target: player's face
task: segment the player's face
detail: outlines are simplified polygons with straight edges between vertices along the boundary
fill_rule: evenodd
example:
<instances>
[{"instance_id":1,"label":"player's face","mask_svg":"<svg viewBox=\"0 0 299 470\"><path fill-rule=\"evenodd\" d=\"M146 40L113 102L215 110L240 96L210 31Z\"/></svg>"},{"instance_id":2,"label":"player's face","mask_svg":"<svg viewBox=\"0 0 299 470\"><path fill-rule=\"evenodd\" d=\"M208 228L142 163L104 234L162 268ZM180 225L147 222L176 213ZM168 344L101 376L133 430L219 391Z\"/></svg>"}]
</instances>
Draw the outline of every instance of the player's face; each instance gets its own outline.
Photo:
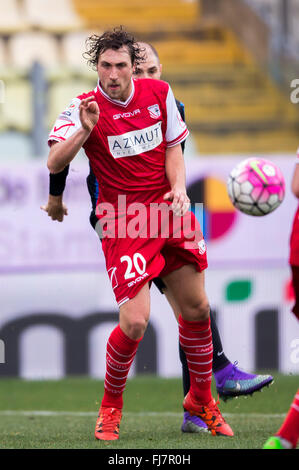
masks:
<instances>
[{"instance_id":1,"label":"player's face","mask_svg":"<svg viewBox=\"0 0 299 470\"><path fill-rule=\"evenodd\" d=\"M115 100L126 101L132 90L132 85L131 80L133 72L133 67L128 49L125 46L117 50L108 49L99 56L98 67L98 75L100 80L101 86L104 91L110 98Z\"/></svg>"},{"instance_id":2,"label":"player's face","mask_svg":"<svg viewBox=\"0 0 299 470\"><path fill-rule=\"evenodd\" d=\"M162 70L162 66L159 62L158 58L156 56L150 48L146 47L145 54L145 62L143 62L137 65L134 69L134 78L145 78L160 79Z\"/></svg>"}]
</instances>

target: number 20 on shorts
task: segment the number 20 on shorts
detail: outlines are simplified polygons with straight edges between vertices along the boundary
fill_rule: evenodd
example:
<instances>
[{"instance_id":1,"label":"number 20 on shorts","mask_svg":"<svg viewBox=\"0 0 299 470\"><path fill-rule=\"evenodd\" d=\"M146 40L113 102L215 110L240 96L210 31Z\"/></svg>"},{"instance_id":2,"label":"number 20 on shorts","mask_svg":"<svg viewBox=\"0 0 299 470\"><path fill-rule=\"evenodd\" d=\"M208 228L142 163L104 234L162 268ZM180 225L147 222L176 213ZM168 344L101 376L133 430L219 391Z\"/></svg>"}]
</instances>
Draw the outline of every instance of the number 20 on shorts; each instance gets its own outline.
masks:
<instances>
[{"instance_id":1,"label":"number 20 on shorts","mask_svg":"<svg viewBox=\"0 0 299 470\"><path fill-rule=\"evenodd\" d=\"M136 272L140 275L144 274L146 269L146 261L144 257L139 253L135 253L132 258L131 256L125 255L120 258L121 263L126 262L127 266L126 271L124 277L126 280L131 279L136 277Z\"/></svg>"}]
</instances>

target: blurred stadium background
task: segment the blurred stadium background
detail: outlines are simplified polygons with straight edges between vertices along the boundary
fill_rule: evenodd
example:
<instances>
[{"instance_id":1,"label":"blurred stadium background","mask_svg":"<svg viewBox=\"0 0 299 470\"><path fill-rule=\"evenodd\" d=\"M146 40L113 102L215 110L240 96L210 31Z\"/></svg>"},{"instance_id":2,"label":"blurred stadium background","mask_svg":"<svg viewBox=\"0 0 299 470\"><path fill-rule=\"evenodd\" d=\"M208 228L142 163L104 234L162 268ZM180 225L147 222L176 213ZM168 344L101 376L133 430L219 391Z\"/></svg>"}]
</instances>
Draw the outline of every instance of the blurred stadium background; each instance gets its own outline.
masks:
<instances>
[{"instance_id":1,"label":"blurred stadium background","mask_svg":"<svg viewBox=\"0 0 299 470\"><path fill-rule=\"evenodd\" d=\"M249 371L266 369L295 374L299 374L299 336L298 325L290 312L293 300L288 263L288 243L296 201L289 190L299 139L299 108L291 100L291 81L299 77L299 3L294 0L109 0L0 0L0 300L0 376L34 379L80 374L103 378L106 337L117 320L117 309L106 273L99 243L88 222L90 204L85 183L89 165L83 154L73 162L65 195L70 214L62 224L53 223L40 209L48 195L47 135L56 117L76 95L95 87L97 74L89 70L82 56L85 40L89 34L122 25L135 34L137 39L150 42L157 48L163 67L163 78L171 84L176 97L185 103L187 123L191 133L186 150L188 188L194 199L205 203L205 232L208 243L210 267L207 273L207 288L212 307L216 313L226 353L232 361L238 360L240 367ZM247 156L263 156L278 163L285 176L287 189L285 201L273 214L257 219L237 213L228 200L225 184L228 173L236 163ZM152 288L152 319L131 375L148 372L167 377L180 377L176 323L164 298Z\"/></svg>"}]
</instances>

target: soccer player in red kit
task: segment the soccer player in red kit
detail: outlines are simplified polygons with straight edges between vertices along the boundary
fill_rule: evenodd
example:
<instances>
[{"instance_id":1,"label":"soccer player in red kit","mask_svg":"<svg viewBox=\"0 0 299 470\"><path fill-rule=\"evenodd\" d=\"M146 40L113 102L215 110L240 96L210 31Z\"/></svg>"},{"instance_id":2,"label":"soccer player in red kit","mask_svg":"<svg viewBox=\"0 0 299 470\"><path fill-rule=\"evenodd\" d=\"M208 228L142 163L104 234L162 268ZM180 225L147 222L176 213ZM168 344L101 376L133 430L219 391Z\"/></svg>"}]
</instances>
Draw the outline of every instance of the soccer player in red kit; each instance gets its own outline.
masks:
<instances>
[{"instance_id":1,"label":"soccer player in red kit","mask_svg":"<svg viewBox=\"0 0 299 470\"><path fill-rule=\"evenodd\" d=\"M264 387L269 385L273 380L272 375L262 375L250 374L241 370L237 366L237 360L234 364L226 357L218 328L212 312L210 312L210 320L212 333L213 351L213 373L216 384L217 392L222 399L226 400L234 397L252 395L255 391L260 390ZM150 78L161 79L162 69L158 53L154 47L150 44L142 42L138 44L146 51L146 60L135 67L134 73L134 77L143 78ZM181 428L183 432L201 432L206 429L206 425L196 415L192 416L184 410L183 421ZM185 354L182 347L179 344L179 354L182 365L183 385L184 395L188 393L190 385L189 372ZM163 295L164 293L172 308L177 320L178 320L180 312L175 300L167 290L166 286L159 277L153 281ZM182 118L185 122L185 108L182 102L176 100L177 106L180 112ZM184 153L185 140L182 144L182 149Z\"/></svg>"},{"instance_id":2,"label":"soccer player in red kit","mask_svg":"<svg viewBox=\"0 0 299 470\"><path fill-rule=\"evenodd\" d=\"M212 312L210 312L210 321L212 333L213 351L213 362L212 366L217 390L220 398L227 399L231 397L244 396L251 394L256 391L271 383L273 379L270 375L263 375L249 374L241 370L237 367L237 363L231 363L225 354L222 343L219 331ZM69 167L67 167L60 173L50 174L50 190L49 199L47 205L42 207L53 220L62 221L67 210L62 201L62 195L64 190ZM157 51L152 45L143 42L138 43L144 53L144 60L135 67L133 74L134 78L149 78L161 80L162 68ZM92 205L92 210L90 216L90 223L97 233L100 222L96 215L96 210L99 186L94 174L91 169L87 178L87 184L91 199ZM190 413L184 410L183 421L181 428L183 432L203 432L207 430L206 424L196 415L191 416ZM182 365L183 385L184 396L188 393L190 386L189 372L185 353L179 344L179 354ZM153 282L162 294L166 295L168 301L172 307L177 320L178 320L180 312L174 300L171 296L161 278L155 278ZM176 104L182 118L185 122L185 108L183 103L176 99ZM67 110L61 115L67 119L71 111ZM185 141L180 142L184 154Z\"/></svg>"},{"instance_id":3,"label":"soccer player in red kit","mask_svg":"<svg viewBox=\"0 0 299 470\"><path fill-rule=\"evenodd\" d=\"M121 28L90 38L90 63L97 67L99 82L95 90L74 99L70 105L68 114L60 115L48 137L51 147L48 159L48 167L51 173L59 173L71 162L78 152L83 147L99 184L97 215L103 222L103 231L109 235L102 238L102 246L105 256L107 270L119 308L119 324L112 332L107 343L105 387L95 431L96 438L102 440L118 440L123 403L123 394L128 374L149 319L150 305L149 284L155 277L160 276L180 307L179 328L180 342L186 354L190 376L190 390L184 400L184 409L201 417L213 435L233 436L233 432L222 416L211 394L211 382L213 350L209 314L209 305L204 286L204 270L207 266L206 249L199 225L189 208L189 200L186 193L184 163L180 144L188 135L187 127L180 117L171 88L166 82L155 80L136 80L132 78L134 66L141 60L140 49L131 36ZM161 223L157 228L156 236L149 236L148 231L135 237L130 235L134 213L130 208L142 205L143 213L138 232L151 220L151 208L166 202L171 210L169 216L169 235L164 237ZM177 226L189 221L190 232L177 234Z\"/></svg>"},{"instance_id":4,"label":"soccer player in red kit","mask_svg":"<svg viewBox=\"0 0 299 470\"><path fill-rule=\"evenodd\" d=\"M269 438L265 444L263 449L295 449L299 440L299 389L298 389L288 412L281 426L275 435ZM299 321L299 203L298 205L293 222L290 240L290 254L289 261L292 273L292 280L295 297L295 302L292 311ZM293 175L291 188L294 195L299 199L299 148L297 154L297 161Z\"/></svg>"}]
</instances>

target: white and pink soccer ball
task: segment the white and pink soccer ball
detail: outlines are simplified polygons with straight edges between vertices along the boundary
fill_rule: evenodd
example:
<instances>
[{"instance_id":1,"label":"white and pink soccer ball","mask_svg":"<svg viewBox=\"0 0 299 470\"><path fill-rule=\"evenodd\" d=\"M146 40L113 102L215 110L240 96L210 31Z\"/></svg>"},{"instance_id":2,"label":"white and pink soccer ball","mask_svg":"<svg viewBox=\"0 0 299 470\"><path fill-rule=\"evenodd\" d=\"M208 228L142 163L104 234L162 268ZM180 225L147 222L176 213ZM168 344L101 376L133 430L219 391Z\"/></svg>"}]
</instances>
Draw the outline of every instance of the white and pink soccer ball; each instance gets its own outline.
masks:
<instances>
[{"instance_id":1,"label":"white and pink soccer ball","mask_svg":"<svg viewBox=\"0 0 299 470\"><path fill-rule=\"evenodd\" d=\"M280 169L273 162L260 158L249 158L239 163L231 172L228 178L227 187L229 197L233 205L240 211L253 216L263 216L272 212L280 205L284 198L285 192L285 183L283 175Z\"/></svg>"}]
</instances>

